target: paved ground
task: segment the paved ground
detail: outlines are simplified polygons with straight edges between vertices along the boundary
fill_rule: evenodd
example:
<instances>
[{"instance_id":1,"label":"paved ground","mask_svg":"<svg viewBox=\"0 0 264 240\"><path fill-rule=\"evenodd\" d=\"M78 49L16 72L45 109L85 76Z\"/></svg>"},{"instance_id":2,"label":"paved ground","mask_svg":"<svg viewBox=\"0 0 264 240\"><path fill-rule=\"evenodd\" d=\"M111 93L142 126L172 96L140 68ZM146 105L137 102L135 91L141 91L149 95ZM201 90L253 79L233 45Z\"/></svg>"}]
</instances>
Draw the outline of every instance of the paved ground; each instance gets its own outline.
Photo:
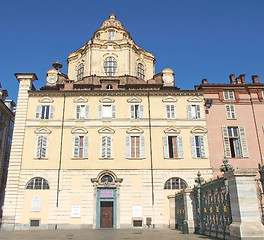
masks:
<instances>
[{"instance_id":1,"label":"paved ground","mask_svg":"<svg viewBox=\"0 0 264 240\"><path fill-rule=\"evenodd\" d=\"M8 240L12 239L19 240L128 240L132 239L143 240L201 240L216 239L208 237L194 234L183 234L179 231L175 230L169 230L147 229L120 229L116 230L110 229L105 229L89 230L85 229L75 230L64 230L61 229L57 230L37 230L15 231L0 231L0 240Z\"/></svg>"}]
</instances>

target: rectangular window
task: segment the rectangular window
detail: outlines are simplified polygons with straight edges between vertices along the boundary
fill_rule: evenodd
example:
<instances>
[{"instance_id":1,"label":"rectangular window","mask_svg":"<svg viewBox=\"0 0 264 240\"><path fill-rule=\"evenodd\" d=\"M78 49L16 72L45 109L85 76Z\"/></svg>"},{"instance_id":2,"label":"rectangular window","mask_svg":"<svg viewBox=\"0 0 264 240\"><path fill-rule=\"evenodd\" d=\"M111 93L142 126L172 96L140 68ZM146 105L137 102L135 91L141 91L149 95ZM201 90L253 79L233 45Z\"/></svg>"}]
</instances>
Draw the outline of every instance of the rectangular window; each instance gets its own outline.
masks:
<instances>
[{"instance_id":1,"label":"rectangular window","mask_svg":"<svg viewBox=\"0 0 264 240\"><path fill-rule=\"evenodd\" d=\"M54 117L54 106L46 105L39 105L37 106L36 107L36 113L35 115L36 119L53 119Z\"/></svg>"},{"instance_id":2,"label":"rectangular window","mask_svg":"<svg viewBox=\"0 0 264 240\"><path fill-rule=\"evenodd\" d=\"M191 143L192 157L195 158L207 158L206 154L205 141L204 136L191 136Z\"/></svg>"},{"instance_id":3,"label":"rectangular window","mask_svg":"<svg viewBox=\"0 0 264 240\"><path fill-rule=\"evenodd\" d=\"M227 120L228 119L236 119L235 109L234 105L225 105L226 111Z\"/></svg>"},{"instance_id":4,"label":"rectangular window","mask_svg":"<svg viewBox=\"0 0 264 240\"><path fill-rule=\"evenodd\" d=\"M115 40L115 31L108 31L108 40L112 41Z\"/></svg>"},{"instance_id":5,"label":"rectangular window","mask_svg":"<svg viewBox=\"0 0 264 240\"><path fill-rule=\"evenodd\" d=\"M166 104L165 109L166 107L166 115L167 119L175 119L175 108L174 104Z\"/></svg>"},{"instance_id":6,"label":"rectangular window","mask_svg":"<svg viewBox=\"0 0 264 240\"><path fill-rule=\"evenodd\" d=\"M101 158L112 158L112 136L102 136L101 139Z\"/></svg>"},{"instance_id":7,"label":"rectangular window","mask_svg":"<svg viewBox=\"0 0 264 240\"><path fill-rule=\"evenodd\" d=\"M36 152L35 157L40 159L43 158L47 158L47 152L48 140L48 136L37 136Z\"/></svg>"},{"instance_id":8,"label":"rectangular window","mask_svg":"<svg viewBox=\"0 0 264 240\"><path fill-rule=\"evenodd\" d=\"M99 105L98 108L98 116L99 118L108 119L112 119L110 118L114 119L116 116L116 106L114 105L106 104L102 104L104 105Z\"/></svg>"},{"instance_id":9,"label":"rectangular window","mask_svg":"<svg viewBox=\"0 0 264 240\"><path fill-rule=\"evenodd\" d=\"M82 104L78 104L77 106L76 104L76 119L89 119L89 105Z\"/></svg>"},{"instance_id":10,"label":"rectangular window","mask_svg":"<svg viewBox=\"0 0 264 240\"><path fill-rule=\"evenodd\" d=\"M225 90L223 91L224 99L225 100L235 100L234 91L232 90Z\"/></svg>"},{"instance_id":11,"label":"rectangular window","mask_svg":"<svg viewBox=\"0 0 264 240\"><path fill-rule=\"evenodd\" d=\"M40 220L35 220L31 219L30 222L30 226L33 227L38 227L39 226Z\"/></svg>"},{"instance_id":12,"label":"rectangular window","mask_svg":"<svg viewBox=\"0 0 264 240\"><path fill-rule=\"evenodd\" d=\"M201 118L201 106L197 104L191 104L193 105L188 105L187 107L188 119L197 119Z\"/></svg>"},{"instance_id":13,"label":"rectangular window","mask_svg":"<svg viewBox=\"0 0 264 240\"><path fill-rule=\"evenodd\" d=\"M235 158L249 157L247 143L245 131L245 127L224 127L226 126L222 127L223 138L225 154L226 157Z\"/></svg>"},{"instance_id":14,"label":"rectangular window","mask_svg":"<svg viewBox=\"0 0 264 240\"><path fill-rule=\"evenodd\" d=\"M143 105L133 104L131 105L130 106L130 118L133 119L139 119L143 118Z\"/></svg>"},{"instance_id":15,"label":"rectangular window","mask_svg":"<svg viewBox=\"0 0 264 240\"><path fill-rule=\"evenodd\" d=\"M145 137L143 136L127 136L126 139L126 158L145 158Z\"/></svg>"},{"instance_id":16,"label":"rectangular window","mask_svg":"<svg viewBox=\"0 0 264 240\"><path fill-rule=\"evenodd\" d=\"M88 158L88 136L75 136L73 140L73 158Z\"/></svg>"},{"instance_id":17,"label":"rectangular window","mask_svg":"<svg viewBox=\"0 0 264 240\"><path fill-rule=\"evenodd\" d=\"M165 158L183 158L183 144L182 137L180 136L164 136L163 139L164 157Z\"/></svg>"}]
</instances>

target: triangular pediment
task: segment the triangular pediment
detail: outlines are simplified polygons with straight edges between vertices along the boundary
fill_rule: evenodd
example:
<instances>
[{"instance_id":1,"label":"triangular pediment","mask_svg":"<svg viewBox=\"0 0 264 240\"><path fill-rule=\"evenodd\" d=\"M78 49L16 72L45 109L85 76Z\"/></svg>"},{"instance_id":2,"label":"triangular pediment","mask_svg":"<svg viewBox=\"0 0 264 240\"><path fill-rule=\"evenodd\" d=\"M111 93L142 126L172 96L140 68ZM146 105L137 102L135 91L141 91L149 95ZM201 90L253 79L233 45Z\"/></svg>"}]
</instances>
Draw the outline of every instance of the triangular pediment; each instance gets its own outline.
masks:
<instances>
[{"instance_id":1,"label":"triangular pediment","mask_svg":"<svg viewBox=\"0 0 264 240\"><path fill-rule=\"evenodd\" d=\"M203 127L199 126L195 126L197 127L193 127L190 132L193 134L206 134L207 133L207 129Z\"/></svg>"},{"instance_id":2,"label":"triangular pediment","mask_svg":"<svg viewBox=\"0 0 264 240\"><path fill-rule=\"evenodd\" d=\"M168 127L170 128L166 128L164 131L165 134L169 134L178 135L180 134L181 130L173 127Z\"/></svg>"},{"instance_id":3,"label":"triangular pediment","mask_svg":"<svg viewBox=\"0 0 264 240\"><path fill-rule=\"evenodd\" d=\"M73 100L75 103L84 103L88 102L88 99L81 96L76 98Z\"/></svg>"},{"instance_id":4,"label":"triangular pediment","mask_svg":"<svg viewBox=\"0 0 264 240\"><path fill-rule=\"evenodd\" d=\"M142 101L143 100L137 97L132 97L126 100L128 101L126 102L131 103L141 103Z\"/></svg>"},{"instance_id":5,"label":"triangular pediment","mask_svg":"<svg viewBox=\"0 0 264 240\"><path fill-rule=\"evenodd\" d=\"M39 99L39 102L42 103L53 103L54 101L52 98L48 97L41 97L43 98Z\"/></svg>"},{"instance_id":6,"label":"triangular pediment","mask_svg":"<svg viewBox=\"0 0 264 240\"><path fill-rule=\"evenodd\" d=\"M137 127L133 127L126 131L127 133L128 134L140 134L144 133L144 130L140 128Z\"/></svg>"},{"instance_id":7,"label":"triangular pediment","mask_svg":"<svg viewBox=\"0 0 264 240\"><path fill-rule=\"evenodd\" d=\"M204 101L203 100L203 98L195 96L193 97L192 97L186 100L189 102L194 102L195 103Z\"/></svg>"},{"instance_id":8,"label":"triangular pediment","mask_svg":"<svg viewBox=\"0 0 264 240\"><path fill-rule=\"evenodd\" d=\"M101 103L114 103L115 101L113 98L109 97L104 97L99 100Z\"/></svg>"},{"instance_id":9,"label":"triangular pediment","mask_svg":"<svg viewBox=\"0 0 264 240\"><path fill-rule=\"evenodd\" d=\"M33 132L36 134L50 134L52 131L45 127L41 127L37 129Z\"/></svg>"},{"instance_id":10,"label":"triangular pediment","mask_svg":"<svg viewBox=\"0 0 264 240\"><path fill-rule=\"evenodd\" d=\"M76 127L78 128L73 128L71 131L72 134L87 134L88 132L88 130L82 127Z\"/></svg>"},{"instance_id":11,"label":"triangular pediment","mask_svg":"<svg viewBox=\"0 0 264 240\"><path fill-rule=\"evenodd\" d=\"M100 129L99 128L98 133L103 134L114 134L115 132L116 131L109 127L104 127Z\"/></svg>"},{"instance_id":12,"label":"triangular pediment","mask_svg":"<svg viewBox=\"0 0 264 240\"><path fill-rule=\"evenodd\" d=\"M166 97L161 101L166 102L177 102L177 99L176 98L171 96L168 96Z\"/></svg>"}]
</instances>

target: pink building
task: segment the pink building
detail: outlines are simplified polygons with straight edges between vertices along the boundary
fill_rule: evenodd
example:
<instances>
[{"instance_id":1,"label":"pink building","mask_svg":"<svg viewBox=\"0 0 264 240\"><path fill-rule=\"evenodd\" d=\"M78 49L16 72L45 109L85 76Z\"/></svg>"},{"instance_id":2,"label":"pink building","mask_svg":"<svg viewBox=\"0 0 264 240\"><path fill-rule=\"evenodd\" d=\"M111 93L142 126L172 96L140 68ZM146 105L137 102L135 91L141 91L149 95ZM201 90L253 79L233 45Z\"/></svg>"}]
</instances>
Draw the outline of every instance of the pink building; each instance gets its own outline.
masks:
<instances>
[{"instance_id":1,"label":"pink building","mask_svg":"<svg viewBox=\"0 0 264 240\"><path fill-rule=\"evenodd\" d=\"M245 75L240 75L239 77L235 78L234 74L230 74L230 84L209 84L206 79L203 80L201 85L196 88L204 90L204 95L206 108L206 116L208 135L210 158L214 176L219 175L220 172L219 168L224 157L228 158L231 165L235 168L258 168L258 163L263 163L264 145L264 105L263 96L264 84L260 84L257 74L252 76L253 83L246 83L245 79Z\"/></svg>"}]
</instances>

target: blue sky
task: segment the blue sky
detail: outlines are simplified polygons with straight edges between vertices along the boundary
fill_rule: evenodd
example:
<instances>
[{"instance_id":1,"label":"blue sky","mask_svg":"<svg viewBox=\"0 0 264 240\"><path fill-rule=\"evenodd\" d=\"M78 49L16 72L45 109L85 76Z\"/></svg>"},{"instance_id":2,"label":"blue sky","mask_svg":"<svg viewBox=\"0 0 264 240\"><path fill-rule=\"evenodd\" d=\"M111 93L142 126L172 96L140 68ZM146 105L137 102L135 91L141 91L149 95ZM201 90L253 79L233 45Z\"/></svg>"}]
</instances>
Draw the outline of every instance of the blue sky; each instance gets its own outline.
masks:
<instances>
[{"instance_id":1,"label":"blue sky","mask_svg":"<svg viewBox=\"0 0 264 240\"><path fill-rule=\"evenodd\" d=\"M182 89L193 89L194 85L200 84L203 78L207 78L209 83L229 83L229 74L234 73L236 77L242 74L246 74L246 82L252 82L251 78L252 74L258 74L262 83L264 82L264 0L205 0L137 1L113 1L63 0L52 1L15 0L1 2L0 19L0 43L1 49L0 80L3 88L8 90L10 99L17 100L18 83L13 73L24 72L35 72L39 80L34 83L37 89L46 84L46 71L51 68L53 62L59 60L63 65L62 72L67 73L67 66L66 61L69 54L83 45L92 37L94 33L113 11L119 20L130 33L132 38L142 48L153 53L156 59L156 73L160 72L165 68L170 67L175 73L176 85Z\"/></svg>"}]
</instances>

